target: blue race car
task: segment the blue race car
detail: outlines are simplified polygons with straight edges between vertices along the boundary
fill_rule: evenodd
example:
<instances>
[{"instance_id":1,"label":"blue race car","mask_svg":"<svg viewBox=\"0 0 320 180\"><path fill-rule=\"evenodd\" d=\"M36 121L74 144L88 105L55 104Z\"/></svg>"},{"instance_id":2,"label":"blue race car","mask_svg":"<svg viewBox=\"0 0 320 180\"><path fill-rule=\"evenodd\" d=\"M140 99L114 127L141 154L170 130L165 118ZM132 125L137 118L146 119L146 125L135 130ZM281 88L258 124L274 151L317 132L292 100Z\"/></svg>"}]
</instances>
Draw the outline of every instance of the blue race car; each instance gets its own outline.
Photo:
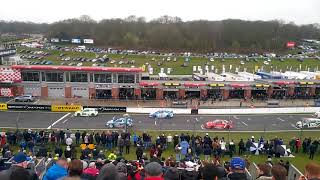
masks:
<instances>
[{"instance_id":1,"label":"blue race car","mask_svg":"<svg viewBox=\"0 0 320 180\"><path fill-rule=\"evenodd\" d=\"M120 117L122 118L119 118L113 117L113 119L108 121L107 122L105 125L106 127L111 128L125 128L126 120L126 118ZM133 119L129 117L130 118L127 118L127 127L132 127L133 125Z\"/></svg>"},{"instance_id":2,"label":"blue race car","mask_svg":"<svg viewBox=\"0 0 320 180\"><path fill-rule=\"evenodd\" d=\"M150 119L151 118L155 118L159 119L166 118L172 118L174 114L173 115L173 111L165 110L159 110L157 111L149 114Z\"/></svg>"}]
</instances>

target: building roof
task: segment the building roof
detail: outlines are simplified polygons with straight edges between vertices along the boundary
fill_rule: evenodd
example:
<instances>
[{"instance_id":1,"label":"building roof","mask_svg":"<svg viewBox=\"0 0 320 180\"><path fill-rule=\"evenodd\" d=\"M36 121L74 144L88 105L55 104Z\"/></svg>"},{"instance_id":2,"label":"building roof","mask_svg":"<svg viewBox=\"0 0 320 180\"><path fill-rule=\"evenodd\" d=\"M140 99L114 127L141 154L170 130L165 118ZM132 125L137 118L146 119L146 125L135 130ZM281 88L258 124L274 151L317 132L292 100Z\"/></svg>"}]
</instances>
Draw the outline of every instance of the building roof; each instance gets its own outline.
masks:
<instances>
[{"instance_id":1,"label":"building roof","mask_svg":"<svg viewBox=\"0 0 320 180\"><path fill-rule=\"evenodd\" d=\"M115 67L93 67L85 66L81 67L71 66L62 66L44 65L14 65L10 67L14 68L12 69L31 70L51 70L70 71L85 71L104 72L142 72L142 69L138 68L133 68Z\"/></svg>"}]
</instances>

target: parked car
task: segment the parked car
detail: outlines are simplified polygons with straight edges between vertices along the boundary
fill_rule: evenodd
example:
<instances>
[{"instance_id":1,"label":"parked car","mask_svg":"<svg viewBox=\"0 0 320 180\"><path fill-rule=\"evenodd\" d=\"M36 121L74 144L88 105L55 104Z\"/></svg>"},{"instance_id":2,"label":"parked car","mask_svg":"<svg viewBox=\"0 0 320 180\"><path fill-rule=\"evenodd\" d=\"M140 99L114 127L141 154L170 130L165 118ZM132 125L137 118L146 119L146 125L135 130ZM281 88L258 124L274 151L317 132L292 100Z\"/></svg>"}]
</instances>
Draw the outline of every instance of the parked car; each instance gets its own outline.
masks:
<instances>
[{"instance_id":1,"label":"parked car","mask_svg":"<svg viewBox=\"0 0 320 180\"><path fill-rule=\"evenodd\" d=\"M158 119L163 118L172 118L174 114L173 115L173 111L167 110L159 110L157 111L149 114L150 119L151 118L160 118Z\"/></svg>"},{"instance_id":2,"label":"parked car","mask_svg":"<svg viewBox=\"0 0 320 180\"><path fill-rule=\"evenodd\" d=\"M14 98L15 102L32 102L36 99L31 95L21 95L23 96L19 96Z\"/></svg>"},{"instance_id":3,"label":"parked car","mask_svg":"<svg viewBox=\"0 0 320 180\"><path fill-rule=\"evenodd\" d=\"M105 125L106 127L111 128L124 128L126 123L127 120L127 127L132 127L133 125L133 119L129 117L127 119L123 117L119 118L113 117L113 119L108 121L107 122Z\"/></svg>"},{"instance_id":4,"label":"parked car","mask_svg":"<svg viewBox=\"0 0 320 180\"><path fill-rule=\"evenodd\" d=\"M233 127L233 123L232 121L224 120L212 120L214 121L209 121L204 124L203 127L207 129L232 129Z\"/></svg>"},{"instance_id":5,"label":"parked car","mask_svg":"<svg viewBox=\"0 0 320 180\"><path fill-rule=\"evenodd\" d=\"M85 108L79 111L76 111L74 114L74 116L81 116L83 117L96 116L98 115L98 110L94 108Z\"/></svg>"}]
</instances>

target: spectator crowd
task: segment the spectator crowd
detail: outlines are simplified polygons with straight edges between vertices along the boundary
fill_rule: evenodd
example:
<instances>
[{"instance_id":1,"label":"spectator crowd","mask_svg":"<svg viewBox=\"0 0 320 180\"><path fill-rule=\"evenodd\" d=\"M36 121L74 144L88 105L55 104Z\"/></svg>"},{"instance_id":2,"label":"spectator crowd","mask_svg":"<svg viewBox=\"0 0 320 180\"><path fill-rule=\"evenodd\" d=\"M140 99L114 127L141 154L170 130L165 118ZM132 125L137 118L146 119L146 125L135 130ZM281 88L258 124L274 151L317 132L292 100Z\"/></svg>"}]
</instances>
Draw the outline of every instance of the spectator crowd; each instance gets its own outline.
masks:
<instances>
[{"instance_id":1,"label":"spectator crowd","mask_svg":"<svg viewBox=\"0 0 320 180\"><path fill-rule=\"evenodd\" d=\"M289 166L289 162L272 163L271 158L285 155L280 147L285 143L280 137L269 140L252 137L246 140L242 139L237 143L232 140L225 141L223 137L210 137L208 133L204 137L186 134L174 135L174 136L162 134L152 140L151 135L145 132L140 136L134 133L119 132L115 131L99 132L72 131L68 129L52 131L43 130L37 131L28 130L2 133L0 140L3 159L10 159L12 165L8 167L1 167L0 180L31 179L58 180L69 179L94 180L98 179L105 180L125 180L155 180L184 180L209 179L244 180L249 179L247 172L251 164L248 160L236 156L242 156L246 154L265 154L269 157L266 163L258 164L257 173L260 180L269 179L282 180L287 178ZM289 152L301 152L310 154L312 160L318 148L319 141L307 138L302 141L298 138L292 138L289 144ZM54 162L43 174L37 174L35 170L27 165L32 161L42 157L46 158L48 162ZM320 178L320 166L310 162L306 167L305 174L300 179ZM165 159L162 153L173 146L175 152ZM125 155L135 151L136 159L132 161L126 160ZM230 161L223 162L221 158L225 156L230 157ZM14 147L19 147L19 153L14 153ZM203 156L204 160L199 159Z\"/></svg>"}]
</instances>

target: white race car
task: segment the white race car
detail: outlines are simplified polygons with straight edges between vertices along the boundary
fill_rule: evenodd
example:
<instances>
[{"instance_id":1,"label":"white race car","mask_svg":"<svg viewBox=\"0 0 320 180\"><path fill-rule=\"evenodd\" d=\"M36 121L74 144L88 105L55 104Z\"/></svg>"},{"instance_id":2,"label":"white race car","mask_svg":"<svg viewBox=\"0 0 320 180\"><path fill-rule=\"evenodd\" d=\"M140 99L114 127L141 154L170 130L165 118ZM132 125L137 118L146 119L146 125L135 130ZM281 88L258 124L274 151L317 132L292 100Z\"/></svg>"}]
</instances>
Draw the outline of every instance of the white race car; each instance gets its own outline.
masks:
<instances>
[{"instance_id":1,"label":"white race car","mask_svg":"<svg viewBox=\"0 0 320 180\"><path fill-rule=\"evenodd\" d=\"M296 127L300 129L303 128L319 128L320 126L320 119L314 118L306 118L301 121L299 121L296 123Z\"/></svg>"},{"instance_id":2,"label":"white race car","mask_svg":"<svg viewBox=\"0 0 320 180\"><path fill-rule=\"evenodd\" d=\"M96 116L98 115L98 110L94 108L85 108L79 111L76 111L74 114L74 116L81 116L83 117Z\"/></svg>"}]
</instances>

